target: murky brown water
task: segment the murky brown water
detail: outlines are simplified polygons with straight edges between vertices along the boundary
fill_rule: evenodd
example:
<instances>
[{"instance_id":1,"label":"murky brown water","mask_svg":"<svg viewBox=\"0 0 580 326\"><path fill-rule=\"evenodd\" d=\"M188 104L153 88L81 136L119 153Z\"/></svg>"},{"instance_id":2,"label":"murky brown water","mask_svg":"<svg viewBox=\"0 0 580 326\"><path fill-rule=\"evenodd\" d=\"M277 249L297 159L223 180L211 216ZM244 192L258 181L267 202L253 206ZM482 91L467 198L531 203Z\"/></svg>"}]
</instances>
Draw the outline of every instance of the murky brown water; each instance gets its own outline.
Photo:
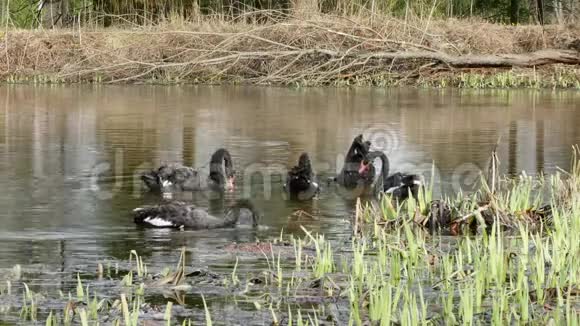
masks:
<instances>
[{"instance_id":1,"label":"murky brown water","mask_svg":"<svg viewBox=\"0 0 580 326\"><path fill-rule=\"evenodd\" d=\"M96 262L108 259L127 259L130 249L138 249L147 261L162 265L175 262L175 250L184 245L192 249L191 265L220 267L236 260L217 248L233 241L249 241L279 234L282 227L289 233L300 229L288 221L288 215L297 209L305 209L319 219L308 223L308 227L336 239L347 238L350 231L346 222L353 205L326 186L318 200L311 203L294 203L283 199L279 174L296 161L302 150L310 153L316 170L325 178L336 172L353 137L361 132L374 141L375 147L388 153L393 171L424 173L428 178L433 161L436 167L435 190L439 194L468 187L488 161L490 151L501 136L499 152L503 172L553 173L557 167L568 168L573 144L580 143L580 93L541 91L480 91L393 89L298 89L243 87L67 87L1 86L0 91L0 224L0 267L6 268L18 263L28 270L51 271L30 282L38 285L55 283L55 275L80 269L93 270ZM212 151L223 146L231 151L242 185L226 202L241 196L252 197L264 215L263 223L271 228L267 231L221 230L206 232L142 231L134 226L129 210L139 205L159 201L158 197L142 193L137 174L163 161L178 161L204 168ZM188 199L217 213L222 210L223 203L197 195Z\"/></svg>"}]
</instances>

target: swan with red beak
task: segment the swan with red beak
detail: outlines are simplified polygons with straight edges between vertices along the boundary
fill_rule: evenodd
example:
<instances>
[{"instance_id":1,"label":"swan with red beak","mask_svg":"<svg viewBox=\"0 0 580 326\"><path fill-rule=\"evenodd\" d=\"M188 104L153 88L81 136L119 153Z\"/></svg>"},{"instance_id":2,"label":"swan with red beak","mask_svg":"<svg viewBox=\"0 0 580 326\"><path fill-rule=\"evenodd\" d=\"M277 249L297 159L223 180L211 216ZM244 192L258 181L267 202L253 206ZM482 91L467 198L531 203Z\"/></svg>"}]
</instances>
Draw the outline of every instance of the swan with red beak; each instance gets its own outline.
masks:
<instances>
[{"instance_id":1,"label":"swan with red beak","mask_svg":"<svg viewBox=\"0 0 580 326\"><path fill-rule=\"evenodd\" d=\"M360 196L376 195L382 191L390 195L395 199L400 201L406 199L411 195L416 198L423 182L420 176L412 174L396 173L389 177L389 162L387 157L383 152L377 151L370 151L371 143L364 140L362 135L358 135L354 140L345 158L345 162L340 174L335 179L342 188L348 190L350 195L354 198ZM376 179L377 172L373 162L378 158L381 160L382 166Z\"/></svg>"},{"instance_id":2,"label":"swan with red beak","mask_svg":"<svg viewBox=\"0 0 580 326\"><path fill-rule=\"evenodd\" d=\"M367 159L370 149L371 144L370 141L365 141L362 135L358 135L354 139L344 159L344 164L340 173L335 179L340 187L353 197L372 195L376 193L374 183L375 170L372 162Z\"/></svg>"}]
</instances>

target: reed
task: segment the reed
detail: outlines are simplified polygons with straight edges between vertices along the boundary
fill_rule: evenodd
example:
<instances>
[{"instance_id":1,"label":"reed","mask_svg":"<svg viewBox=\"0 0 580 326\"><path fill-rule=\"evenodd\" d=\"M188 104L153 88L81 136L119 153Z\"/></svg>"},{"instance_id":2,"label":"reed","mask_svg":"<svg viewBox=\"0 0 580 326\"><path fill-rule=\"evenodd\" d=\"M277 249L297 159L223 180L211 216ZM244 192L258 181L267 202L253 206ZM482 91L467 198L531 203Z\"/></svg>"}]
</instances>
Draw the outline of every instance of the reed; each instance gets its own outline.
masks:
<instances>
[{"instance_id":1,"label":"reed","mask_svg":"<svg viewBox=\"0 0 580 326\"><path fill-rule=\"evenodd\" d=\"M332 320L337 323L390 325L469 324L578 324L578 299L580 283L580 261L575 258L580 250L580 196L578 184L580 171L575 168L544 181L521 177L514 179L499 178L493 186L483 183L476 195L468 198L446 200L448 205L453 205L464 221L466 212L478 210L482 199L488 200L484 206L494 210L493 221L483 229L446 238L428 232L416 217L431 212L421 212L417 203L411 211L402 203L397 215L384 224L384 210L358 205L358 231L348 243L332 240L303 228L304 237L291 237L289 252L295 255L287 257L280 252L260 255L261 263L268 267L249 276L239 272L244 267L238 257L230 270L222 271L211 301L206 301L205 283L195 284L185 271L185 249L181 249L177 265L167 269L153 280L146 277L137 282L127 281L128 275L147 275L144 259L132 252L128 272L114 273L112 278L119 292L112 304L96 295L96 284L88 277L76 276L76 301L61 294L59 300L68 301L64 309L43 309L43 297L22 284L23 291L18 291L20 315L15 317L25 323L46 319L46 324L96 324L106 319L113 324L135 325L144 323L142 310L148 295L160 290L176 290L177 285L181 291L201 295L203 306L203 319L207 325L212 325L212 315L219 316L225 302L235 310L238 304L248 303L273 324L316 325L328 321L327 303L331 303L338 309L348 309L347 320ZM551 214L541 228L534 227L534 219L524 213L541 205L536 194L537 188L546 193L551 206ZM165 324L191 324L173 315L178 303L183 310L190 307L182 302L167 300L158 310ZM300 299L313 300L312 307L293 303ZM387 207L385 196L378 207ZM484 223L488 223L486 213L482 209ZM255 282L258 272L263 282ZM191 314L202 313L194 308ZM86 305L76 305L81 299Z\"/></svg>"}]
</instances>

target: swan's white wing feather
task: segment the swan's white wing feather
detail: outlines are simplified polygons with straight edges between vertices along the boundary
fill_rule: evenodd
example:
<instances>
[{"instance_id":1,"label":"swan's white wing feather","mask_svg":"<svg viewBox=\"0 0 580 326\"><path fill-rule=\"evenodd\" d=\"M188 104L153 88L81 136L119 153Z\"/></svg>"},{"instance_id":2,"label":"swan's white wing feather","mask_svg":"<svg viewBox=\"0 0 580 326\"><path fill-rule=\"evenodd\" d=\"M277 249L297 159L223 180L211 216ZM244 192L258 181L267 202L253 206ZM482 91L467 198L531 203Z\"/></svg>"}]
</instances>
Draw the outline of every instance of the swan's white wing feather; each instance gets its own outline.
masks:
<instances>
[{"instance_id":1,"label":"swan's white wing feather","mask_svg":"<svg viewBox=\"0 0 580 326\"><path fill-rule=\"evenodd\" d=\"M143 220L143 222L147 223L153 226L160 227L165 227L174 226L174 224L170 221L163 219L157 216L155 217L148 217Z\"/></svg>"},{"instance_id":2,"label":"swan's white wing feather","mask_svg":"<svg viewBox=\"0 0 580 326\"><path fill-rule=\"evenodd\" d=\"M392 187L386 190L385 193L392 193L400 187L401 186L395 186L393 187Z\"/></svg>"}]
</instances>

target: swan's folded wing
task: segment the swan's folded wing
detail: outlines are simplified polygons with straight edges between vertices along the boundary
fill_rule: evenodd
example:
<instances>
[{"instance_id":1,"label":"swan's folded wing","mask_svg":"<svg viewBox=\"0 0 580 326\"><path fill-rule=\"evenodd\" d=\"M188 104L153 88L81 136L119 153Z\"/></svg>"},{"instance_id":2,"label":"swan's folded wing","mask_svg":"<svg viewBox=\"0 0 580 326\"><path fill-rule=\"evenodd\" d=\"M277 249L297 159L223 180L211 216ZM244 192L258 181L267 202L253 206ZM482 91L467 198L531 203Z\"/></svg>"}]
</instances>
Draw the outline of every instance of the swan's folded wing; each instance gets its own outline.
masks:
<instances>
[{"instance_id":1,"label":"swan's folded wing","mask_svg":"<svg viewBox=\"0 0 580 326\"><path fill-rule=\"evenodd\" d=\"M135 223L155 227L174 227L176 228L183 227L187 221L187 213L196 208L193 206L182 202L176 201L174 202L151 206L146 206L134 209L133 211Z\"/></svg>"},{"instance_id":2,"label":"swan's folded wing","mask_svg":"<svg viewBox=\"0 0 580 326\"><path fill-rule=\"evenodd\" d=\"M137 208L133 210L134 219L134 223L153 227L177 227L172 219L168 219L167 217L163 215L163 210L158 206L148 206Z\"/></svg>"},{"instance_id":3,"label":"swan's folded wing","mask_svg":"<svg viewBox=\"0 0 580 326\"><path fill-rule=\"evenodd\" d=\"M187 214L187 219L184 225L189 228L196 229L209 229L222 227L226 226L226 222L224 219L213 216L203 209L199 208L191 208Z\"/></svg>"}]
</instances>

